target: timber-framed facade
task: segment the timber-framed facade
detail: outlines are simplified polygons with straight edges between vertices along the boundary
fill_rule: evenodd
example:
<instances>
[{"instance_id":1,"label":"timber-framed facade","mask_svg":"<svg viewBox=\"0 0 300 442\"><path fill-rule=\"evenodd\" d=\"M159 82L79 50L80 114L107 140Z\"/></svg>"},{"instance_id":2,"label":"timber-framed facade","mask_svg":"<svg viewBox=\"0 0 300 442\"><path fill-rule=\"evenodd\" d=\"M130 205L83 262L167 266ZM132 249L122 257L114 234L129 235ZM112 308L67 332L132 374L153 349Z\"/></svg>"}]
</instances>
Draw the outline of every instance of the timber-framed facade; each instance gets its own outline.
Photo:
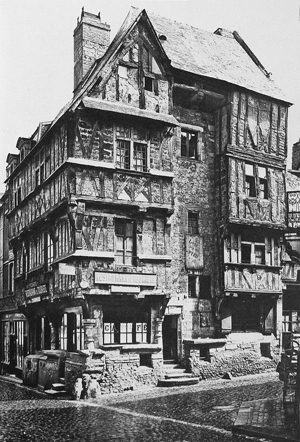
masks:
<instances>
[{"instance_id":1,"label":"timber-framed facade","mask_svg":"<svg viewBox=\"0 0 300 442\"><path fill-rule=\"evenodd\" d=\"M14 294L18 310L27 321L28 333L26 351L61 350L72 353L95 348L107 352L116 350L127 353L134 350L139 356L141 365L160 366L164 360L178 360L184 363L191 349L198 348L200 357L210 358L208 344L233 332L256 332L261 342L279 339L282 316L281 249L286 223L285 194L285 164L287 153L287 112L289 105L266 71L238 34L219 29L213 35L182 24L184 31L179 37L175 22L132 8L114 40L109 44L110 27L97 16L83 11L74 33L74 97L52 122L41 123L31 137L18 139L19 156L8 157L7 206L10 245L14 259ZM236 68L227 66L232 53L238 59ZM193 44L187 49L189 41L198 42L199 55ZM201 41L215 53L211 56Z\"/></svg>"}]
</instances>

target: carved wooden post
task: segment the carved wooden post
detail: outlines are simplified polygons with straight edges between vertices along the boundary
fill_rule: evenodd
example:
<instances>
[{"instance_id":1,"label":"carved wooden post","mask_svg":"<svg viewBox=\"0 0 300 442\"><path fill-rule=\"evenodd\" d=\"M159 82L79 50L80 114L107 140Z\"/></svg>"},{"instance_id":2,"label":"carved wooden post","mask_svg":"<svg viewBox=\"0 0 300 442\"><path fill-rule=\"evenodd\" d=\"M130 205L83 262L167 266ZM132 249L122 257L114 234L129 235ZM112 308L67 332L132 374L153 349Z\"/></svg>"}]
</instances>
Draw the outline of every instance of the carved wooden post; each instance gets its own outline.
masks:
<instances>
[{"instance_id":1,"label":"carved wooden post","mask_svg":"<svg viewBox=\"0 0 300 442\"><path fill-rule=\"evenodd\" d=\"M56 329L52 321L50 323L49 321L50 331L50 346L51 350L55 350L56 348Z\"/></svg>"},{"instance_id":2,"label":"carved wooden post","mask_svg":"<svg viewBox=\"0 0 300 442\"><path fill-rule=\"evenodd\" d=\"M276 309L276 316L277 320L276 327L276 336L277 338L281 337L282 329L282 294L280 294L277 300ZM282 346L282 341L280 345Z\"/></svg>"},{"instance_id":3,"label":"carved wooden post","mask_svg":"<svg viewBox=\"0 0 300 442\"><path fill-rule=\"evenodd\" d=\"M162 328L163 318L157 318L156 321L156 342L161 348L161 350L163 345L162 332Z\"/></svg>"}]
</instances>

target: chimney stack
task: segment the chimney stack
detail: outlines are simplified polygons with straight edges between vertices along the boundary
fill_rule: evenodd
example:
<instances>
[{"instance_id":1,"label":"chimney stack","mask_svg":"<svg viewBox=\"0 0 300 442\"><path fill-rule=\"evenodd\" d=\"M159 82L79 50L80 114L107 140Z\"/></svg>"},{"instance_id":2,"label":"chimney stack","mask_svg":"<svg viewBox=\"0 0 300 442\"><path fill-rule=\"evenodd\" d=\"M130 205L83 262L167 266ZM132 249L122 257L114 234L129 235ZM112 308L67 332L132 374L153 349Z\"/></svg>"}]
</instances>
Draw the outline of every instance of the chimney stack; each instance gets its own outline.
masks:
<instances>
[{"instance_id":1,"label":"chimney stack","mask_svg":"<svg viewBox=\"0 0 300 442\"><path fill-rule=\"evenodd\" d=\"M78 89L85 75L96 59L101 58L106 51L110 43L110 25L101 22L100 13L96 15L86 12L82 9L81 18L78 22L74 32L74 93Z\"/></svg>"}]
</instances>

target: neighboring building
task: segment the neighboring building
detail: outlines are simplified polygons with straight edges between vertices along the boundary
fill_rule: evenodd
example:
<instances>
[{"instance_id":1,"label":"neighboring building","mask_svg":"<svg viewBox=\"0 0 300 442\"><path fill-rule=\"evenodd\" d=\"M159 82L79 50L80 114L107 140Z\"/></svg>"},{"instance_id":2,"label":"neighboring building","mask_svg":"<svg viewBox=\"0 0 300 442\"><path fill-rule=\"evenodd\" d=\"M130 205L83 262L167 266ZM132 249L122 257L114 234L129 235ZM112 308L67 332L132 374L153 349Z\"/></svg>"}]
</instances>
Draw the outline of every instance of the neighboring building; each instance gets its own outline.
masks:
<instances>
[{"instance_id":1,"label":"neighboring building","mask_svg":"<svg viewBox=\"0 0 300 442\"><path fill-rule=\"evenodd\" d=\"M28 323L25 316L19 311L14 290L14 259L13 252L9 246L8 235L8 221L6 216L7 210L7 191L1 196L0 203L0 297L0 323L1 321L0 334L1 341L0 346L0 356L1 360L0 369L1 373L16 373L21 377L24 360L29 351L28 344ZM7 159L8 169L13 170L14 162L16 165L17 156L13 155L9 155Z\"/></svg>"},{"instance_id":2,"label":"neighboring building","mask_svg":"<svg viewBox=\"0 0 300 442\"><path fill-rule=\"evenodd\" d=\"M281 245L286 226L284 173L287 150L286 128L288 103L267 72L238 34L219 29L213 34L132 8L113 41L109 44L110 27L97 16L83 11L74 33L74 98L51 123L41 123L32 137L18 139L19 156L7 179L9 236L14 255L15 269L15 295L19 309L29 321L29 347L31 352L47 349L61 349L71 352L94 347L107 351L135 352L141 365L159 366L163 358L184 360L194 348L198 349L200 359L209 359L209 347L225 341L200 338L221 338L233 332L259 332L258 344L271 341L266 335L280 337L282 316Z\"/></svg>"},{"instance_id":3,"label":"neighboring building","mask_svg":"<svg viewBox=\"0 0 300 442\"><path fill-rule=\"evenodd\" d=\"M293 145L292 158L292 169L287 172L286 182L287 200L287 218L288 228L285 237L285 252L283 258L283 274L282 279L284 284L283 299L283 327L284 345L288 345L292 337L300 342L300 140Z\"/></svg>"}]
</instances>

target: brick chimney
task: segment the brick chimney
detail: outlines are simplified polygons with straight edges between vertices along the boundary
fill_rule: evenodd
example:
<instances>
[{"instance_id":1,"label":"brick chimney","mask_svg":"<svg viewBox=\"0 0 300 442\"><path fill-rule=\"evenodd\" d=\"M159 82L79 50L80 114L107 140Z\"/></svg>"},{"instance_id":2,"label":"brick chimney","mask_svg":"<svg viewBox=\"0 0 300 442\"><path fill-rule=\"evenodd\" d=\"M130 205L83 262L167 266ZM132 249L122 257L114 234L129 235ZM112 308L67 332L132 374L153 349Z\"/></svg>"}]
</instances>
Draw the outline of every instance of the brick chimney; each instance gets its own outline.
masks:
<instances>
[{"instance_id":1,"label":"brick chimney","mask_svg":"<svg viewBox=\"0 0 300 442\"><path fill-rule=\"evenodd\" d=\"M85 75L96 59L101 58L106 51L110 43L110 25L101 22L100 13L96 15L87 12L86 13L82 7L81 20L78 19L77 25L74 31L74 93L80 85Z\"/></svg>"}]
</instances>

